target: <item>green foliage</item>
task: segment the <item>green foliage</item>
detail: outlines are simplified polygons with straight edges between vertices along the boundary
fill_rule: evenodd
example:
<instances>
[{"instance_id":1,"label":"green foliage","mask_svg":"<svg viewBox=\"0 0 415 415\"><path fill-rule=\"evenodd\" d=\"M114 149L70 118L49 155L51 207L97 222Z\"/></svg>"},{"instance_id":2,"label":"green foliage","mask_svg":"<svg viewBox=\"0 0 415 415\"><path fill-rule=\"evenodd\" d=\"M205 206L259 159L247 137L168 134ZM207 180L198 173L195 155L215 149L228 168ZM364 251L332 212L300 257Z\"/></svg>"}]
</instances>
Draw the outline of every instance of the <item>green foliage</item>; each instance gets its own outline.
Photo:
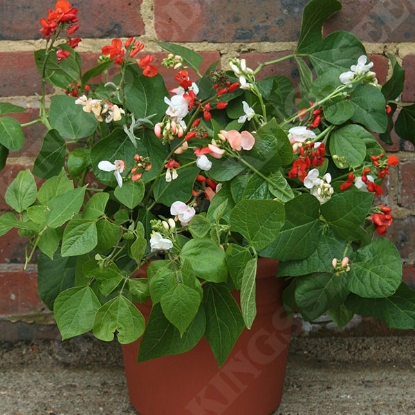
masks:
<instances>
[{"instance_id":1,"label":"green foliage","mask_svg":"<svg viewBox=\"0 0 415 415\"><path fill-rule=\"evenodd\" d=\"M31 171L23 169L9 185L4 197L11 210L0 216L0 236L15 228L28 241L26 264L32 261L38 248L39 296L53 312L64 339L90 331L100 340L130 343L141 337L139 361L189 351L205 336L219 364L223 365L243 329L253 327L257 311L256 282L259 257L279 260L278 277L288 280L283 299L288 313L298 312L309 321L326 312L340 328L347 323L355 312L380 318L392 327L415 329L415 292L402 283L402 261L393 243L381 236L374 238L376 228L381 235L392 221L386 206L374 206L374 191L380 192L382 180L388 173L389 161L375 136L387 142L394 128L401 138L414 142L415 106L402 104L397 98L403 91L404 71L391 54L391 75L384 85L378 85L361 41L351 33L340 31L323 36L323 23L342 6L338 0L310 0L304 9L301 31L294 53L249 69L243 59L231 58L229 68L220 69L216 62L201 75L202 56L185 47L161 41L173 80L179 69L191 68L176 77L177 92L170 93L161 74L155 74L150 62L144 71L129 54L136 43L124 44L116 62L103 55L96 66L83 73L81 56L59 38L65 33L61 21L44 48L35 53L35 61L43 82L39 116L33 123L43 123L47 130ZM25 110L15 105L0 102L0 168L4 168L9 153L24 147L23 125L9 115ZM300 79L299 90L283 75L259 76L263 68L289 59L297 64ZM65 91L46 98L47 84ZM60 48L70 56L58 59L56 53ZM394 112L400 110L394 127ZM148 319L140 310L150 310Z\"/></svg>"}]
</instances>

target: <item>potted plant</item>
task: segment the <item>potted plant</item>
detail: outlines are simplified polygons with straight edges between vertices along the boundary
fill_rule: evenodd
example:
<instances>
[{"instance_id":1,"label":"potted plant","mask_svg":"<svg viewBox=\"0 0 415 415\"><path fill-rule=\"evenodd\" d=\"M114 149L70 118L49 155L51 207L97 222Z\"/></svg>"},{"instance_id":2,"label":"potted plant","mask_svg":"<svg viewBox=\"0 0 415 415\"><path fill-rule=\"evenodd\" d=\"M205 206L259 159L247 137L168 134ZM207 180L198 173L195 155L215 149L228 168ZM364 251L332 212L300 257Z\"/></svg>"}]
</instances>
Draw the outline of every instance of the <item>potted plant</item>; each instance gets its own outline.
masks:
<instances>
[{"instance_id":1,"label":"potted plant","mask_svg":"<svg viewBox=\"0 0 415 415\"><path fill-rule=\"evenodd\" d=\"M395 128L405 134L410 110L396 100L403 89L404 71L391 55L392 75L380 86L361 42L349 32L335 32L323 38L321 25L342 6L338 0L311 0L304 9L301 32L295 53L250 69L244 60L232 59L226 69L214 64L201 75L201 56L187 48L169 43L159 43L167 51L164 63L176 85L170 92L140 40L114 40L102 49L98 65L83 73L76 47L81 39L70 37L78 28L77 9L65 0L60 0L41 22L46 47L35 52L35 60L42 78L39 120L48 130L32 170L22 170L8 188L4 198L13 211L0 216L0 235L16 227L28 241L26 264L38 249L38 289L43 302L53 310L63 340L90 331L102 341L117 339L126 346L125 354L136 359L137 339L141 341L138 361L145 364L155 358L161 362L179 353L199 378L204 366L194 346L205 348L222 368L242 333L247 337L256 325L281 328L283 335L266 337L260 355L267 356L278 338L278 356L286 358L290 330L280 296L288 313L299 312L307 321L327 313L340 328L356 313L383 319L391 328L414 329L415 293L402 282L402 261L394 244L383 236L393 220L391 209L379 203L382 181L399 159L386 155L374 134L386 142L394 125L394 112L402 106ZM2 117L1 150L3 168L9 151L25 146L22 125L7 115ZM211 371L207 378L219 381L228 403L203 396L217 413L236 413L233 404L249 382L239 381L239 390L227 389L220 374ZM276 75L261 79L262 68L293 58L300 72L299 91L287 77ZM265 313L268 323L258 323L256 291L264 291L276 305ZM250 363L250 369L228 369L228 379L237 372L256 380L261 371ZM267 414L278 406L281 393L271 391L275 398L257 413ZM186 379L176 380L184 365L172 365L178 390L184 390ZM23 110L11 104L0 104L1 115ZM201 413L200 399L186 406L189 413ZM49 104L46 93L48 84L65 92L54 94ZM258 268L271 277L269 286L256 278ZM146 372L167 377L162 365ZM240 364L244 357L237 352L232 364ZM253 403L262 401L255 386ZM154 378L141 383L154 389ZM141 415L161 412L145 408ZM258 347L249 338L245 347ZM277 363L283 377L285 363ZM98 76L106 77L104 82L94 83Z\"/></svg>"}]
</instances>

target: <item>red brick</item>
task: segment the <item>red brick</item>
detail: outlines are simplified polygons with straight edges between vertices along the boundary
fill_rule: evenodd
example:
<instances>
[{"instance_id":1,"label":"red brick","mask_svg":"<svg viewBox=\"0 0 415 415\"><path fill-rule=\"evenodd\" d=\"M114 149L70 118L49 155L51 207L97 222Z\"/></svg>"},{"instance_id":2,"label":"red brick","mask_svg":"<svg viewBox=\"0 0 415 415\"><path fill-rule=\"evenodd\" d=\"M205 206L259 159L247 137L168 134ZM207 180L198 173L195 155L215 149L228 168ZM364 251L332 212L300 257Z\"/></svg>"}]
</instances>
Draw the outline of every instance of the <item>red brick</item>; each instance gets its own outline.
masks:
<instances>
[{"instance_id":1,"label":"red brick","mask_svg":"<svg viewBox=\"0 0 415 415\"><path fill-rule=\"evenodd\" d=\"M375 72L378 80L380 84L384 84L386 82L388 75L389 63L389 59L385 56L377 54L371 54L368 56L370 61L374 63L374 64L371 70Z\"/></svg>"},{"instance_id":2,"label":"red brick","mask_svg":"<svg viewBox=\"0 0 415 415\"><path fill-rule=\"evenodd\" d=\"M394 219L392 226L388 228L386 236L395 244L403 260L410 260L413 255L415 251L415 234L413 231L415 224L415 216L409 216L405 219ZM393 209L392 212L393 215Z\"/></svg>"},{"instance_id":3,"label":"red brick","mask_svg":"<svg viewBox=\"0 0 415 415\"><path fill-rule=\"evenodd\" d=\"M404 265L403 268L403 280L407 285L413 289L415 289L415 266L414 264L410 264L408 265Z\"/></svg>"},{"instance_id":4,"label":"red brick","mask_svg":"<svg viewBox=\"0 0 415 415\"><path fill-rule=\"evenodd\" d=\"M307 2L303 0L294 2L286 1L281 2L261 0L251 2L234 0L222 1L192 1L186 2L179 0L154 0L155 26L158 37L163 41L197 42L202 41L221 42L294 41L299 37L302 9Z\"/></svg>"},{"instance_id":5,"label":"red brick","mask_svg":"<svg viewBox=\"0 0 415 415\"><path fill-rule=\"evenodd\" d=\"M144 25L140 13L140 7L143 0L119 0L115 2L108 0L90 0L88 1L76 1L72 2L73 6L78 8L78 14L80 29L76 32L76 36L86 38L125 37L144 34ZM40 38L39 30L41 26L38 21L43 17L47 17L47 13L48 9L54 9L56 0L42 1L5 0L0 6L0 14L2 17L2 23L0 26L0 39L7 40L16 40Z\"/></svg>"},{"instance_id":6,"label":"red brick","mask_svg":"<svg viewBox=\"0 0 415 415\"><path fill-rule=\"evenodd\" d=\"M384 43L391 42L410 42L415 40L415 32L413 21L414 6L412 1L404 0L396 2L390 1L368 0L363 1L347 0L342 0L342 10L336 14L325 24L326 33L342 30L350 31L357 36L363 41L368 42Z\"/></svg>"},{"instance_id":7,"label":"red brick","mask_svg":"<svg viewBox=\"0 0 415 415\"><path fill-rule=\"evenodd\" d=\"M415 80L413 75L415 70L415 55L409 55L404 57L402 65L403 68L406 72L404 87L404 90L402 94L402 100L405 102L415 102Z\"/></svg>"},{"instance_id":8,"label":"red brick","mask_svg":"<svg viewBox=\"0 0 415 415\"><path fill-rule=\"evenodd\" d=\"M0 265L0 316L24 315L39 312L45 309L46 307L38 296L37 289L37 274L36 270L33 266L28 270L23 270L23 265Z\"/></svg>"},{"instance_id":9,"label":"red brick","mask_svg":"<svg viewBox=\"0 0 415 415\"><path fill-rule=\"evenodd\" d=\"M299 75L298 68L293 58L291 58L272 65L265 66L260 72L258 78L262 79L269 76L276 75L283 75L289 77L296 86L299 82ZM256 69L258 65L265 62L269 62L284 57L293 53L290 51L286 51L280 52L259 53L258 52L241 54L240 58L246 58L247 66L252 69Z\"/></svg>"},{"instance_id":10,"label":"red brick","mask_svg":"<svg viewBox=\"0 0 415 415\"><path fill-rule=\"evenodd\" d=\"M25 262L25 247L27 242L27 238L22 238L18 236L18 231L15 229L11 229L7 234L0 237L0 264L7 263L16 263L20 264Z\"/></svg>"},{"instance_id":11,"label":"red brick","mask_svg":"<svg viewBox=\"0 0 415 415\"><path fill-rule=\"evenodd\" d=\"M415 208L415 195L414 191L415 185L415 160L410 162L405 162L400 164L400 182L399 197L398 202L400 206L408 208Z\"/></svg>"},{"instance_id":12,"label":"red brick","mask_svg":"<svg viewBox=\"0 0 415 415\"><path fill-rule=\"evenodd\" d=\"M0 72L1 76L0 87L0 97L13 96L30 96L41 92L41 77L35 65L33 52L0 52ZM51 92L50 88L47 92Z\"/></svg>"}]
</instances>

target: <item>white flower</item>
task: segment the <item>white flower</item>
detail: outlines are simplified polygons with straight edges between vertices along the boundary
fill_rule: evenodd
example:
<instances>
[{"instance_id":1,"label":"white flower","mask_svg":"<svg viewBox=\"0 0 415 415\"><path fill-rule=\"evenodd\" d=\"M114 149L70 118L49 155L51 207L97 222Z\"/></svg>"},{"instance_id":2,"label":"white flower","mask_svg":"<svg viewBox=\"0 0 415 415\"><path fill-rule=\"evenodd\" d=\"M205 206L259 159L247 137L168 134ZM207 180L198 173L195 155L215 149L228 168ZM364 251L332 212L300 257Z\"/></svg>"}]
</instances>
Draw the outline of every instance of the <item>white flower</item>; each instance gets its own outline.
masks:
<instances>
[{"instance_id":1,"label":"white flower","mask_svg":"<svg viewBox=\"0 0 415 415\"><path fill-rule=\"evenodd\" d=\"M168 239L163 237L160 233L154 231L151 235L150 242L151 250L152 252L160 250L163 251L170 250L173 246L173 245L172 241Z\"/></svg>"},{"instance_id":2,"label":"white flower","mask_svg":"<svg viewBox=\"0 0 415 415\"><path fill-rule=\"evenodd\" d=\"M239 79L240 88L244 90L248 90L252 88L254 86L250 83L247 83L245 76L240 76Z\"/></svg>"},{"instance_id":3,"label":"white flower","mask_svg":"<svg viewBox=\"0 0 415 415\"><path fill-rule=\"evenodd\" d=\"M180 221L182 226L187 226L190 221L196 213L194 208L189 206L184 203L180 201L176 201L171 205L170 212L173 216L177 216Z\"/></svg>"},{"instance_id":4,"label":"white flower","mask_svg":"<svg viewBox=\"0 0 415 415\"><path fill-rule=\"evenodd\" d=\"M212 166L212 162L208 159L206 155L201 155L203 156L198 157L196 163L197 167L198 167L202 170L206 171L210 170Z\"/></svg>"},{"instance_id":5,"label":"white flower","mask_svg":"<svg viewBox=\"0 0 415 415\"><path fill-rule=\"evenodd\" d=\"M255 111L250 107L249 106L247 102L243 101L242 102L243 108L245 115L240 117L239 116L238 123L243 123L248 120L249 121L254 117L255 113Z\"/></svg>"},{"instance_id":6,"label":"white flower","mask_svg":"<svg viewBox=\"0 0 415 415\"><path fill-rule=\"evenodd\" d=\"M296 126L298 127L293 127L289 129L288 133L288 137L292 146L296 143L301 143L307 140L308 139L314 139L317 137L315 133L304 126Z\"/></svg>"},{"instance_id":7,"label":"white flower","mask_svg":"<svg viewBox=\"0 0 415 415\"><path fill-rule=\"evenodd\" d=\"M304 186L309 189L311 189L314 187L318 187L320 184L321 180L319 177L319 171L316 169L311 169L305 178L304 181Z\"/></svg>"},{"instance_id":8,"label":"white flower","mask_svg":"<svg viewBox=\"0 0 415 415\"><path fill-rule=\"evenodd\" d=\"M331 180L331 176L329 172L325 174L321 180L319 177L319 171L316 169L311 169L307 175L304 180L304 186L309 189L311 194L317 198L322 205L329 200L334 192L334 190L330 184Z\"/></svg>"},{"instance_id":9,"label":"white flower","mask_svg":"<svg viewBox=\"0 0 415 415\"><path fill-rule=\"evenodd\" d=\"M357 65L352 65L350 69L357 75L361 75L364 74L370 70L373 66L373 62L368 62L370 63L366 64L367 58L365 55L361 55L358 59L358 61Z\"/></svg>"},{"instance_id":10,"label":"white flower","mask_svg":"<svg viewBox=\"0 0 415 415\"><path fill-rule=\"evenodd\" d=\"M170 100L166 97L164 98L164 102L169 105L168 109L166 110L166 114L180 121L183 118L188 114L188 102L186 98L185 99L183 95L173 95Z\"/></svg>"},{"instance_id":11,"label":"white flower","mask_svg":"<svg viewBox=\"0 0 415 415\"><path fill-rule=\"evenodd\" d=\"M123 181L121 174L124 170L126 166L126 163L122 160L116 160L115 159L114 164L108 161L100 161L98 164L98 168L103 171L110 172L110 171L114 171L114 175L117 181L120 188L122 187Z\"/></svg>"},{"instance_id":12,"label":"white flower","mask_svg":"<svg viewBox=\"0 0 415 415\"><path fill-rule=\"evenodd\" d=\"M196 96L199 92L199 88L198 86L194 81L191 86L190 85L189 90L193 91Z\"/></svg>"},{"instance_id":13,"label":"white flower","mask_svg":"<svg viewBox=\"0 0 415 415\"><path fill-rule=\"evenodd\" d=\"M342 73L339 77L341 83L342 83L345 85L349 85L349 87L352 87L351 83L353 80L355 76L355 73L351 71L347 71L347 72Z\"/></svg>"},{"instance_id":14,"label":"white flower","mask_svg":"<svg viewBox=\"0 0 415 415\"><path fill-rule=\"evenodd\" d=\"M375 78L376 74L370 70L373 66L373 61L366 64L367 58L365 55L361 55L358 59L357 65L352 65L350 68L351 70L343 73L339 76L340 82L345 85L349 85L349 87L352 87L351 83L356 75L360 76L367 73L370 78Z\"/></svg>"}]
</instances>

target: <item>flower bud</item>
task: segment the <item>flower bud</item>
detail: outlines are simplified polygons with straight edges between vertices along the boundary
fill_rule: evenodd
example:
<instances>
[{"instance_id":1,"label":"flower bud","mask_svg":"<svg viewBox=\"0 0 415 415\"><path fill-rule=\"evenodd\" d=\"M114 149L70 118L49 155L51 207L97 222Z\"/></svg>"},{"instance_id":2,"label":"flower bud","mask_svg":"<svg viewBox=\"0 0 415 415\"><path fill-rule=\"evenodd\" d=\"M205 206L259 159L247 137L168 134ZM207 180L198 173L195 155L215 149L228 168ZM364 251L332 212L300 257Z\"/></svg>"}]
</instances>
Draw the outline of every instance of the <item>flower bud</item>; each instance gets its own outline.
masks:
<instances>
[{"instance_id":1,"label":"flower bud","mask_svg":"<svg viewBox=\"0 0 415 415\"><path fill-rule=\"evenodd\" d=\"M337 259L335 258L332 260L332 264L333 268L336 268L337 266Z\"/></svg>"},{"instance_id":2,"label":"flower bud","mask_svg":"<svg viewBox=\"0 0 415 415\"><path fill-rule=\"evenodd\" d=\"M175 227L175 221L171 218L169 218L168 221L168 223L171 229L174 229Z\"/></svg>"},{"instance_id":3,"label":"flower bud","mask_svg":"<svg viewBox=\"0 0 415 415\"><path fill-rule=\"evenodd\" d=\"M349 262L349 258L348 257L344 257L342 260L341 265L342 268L346 268L347 267Z\"/></svg>"}]
</instances>

